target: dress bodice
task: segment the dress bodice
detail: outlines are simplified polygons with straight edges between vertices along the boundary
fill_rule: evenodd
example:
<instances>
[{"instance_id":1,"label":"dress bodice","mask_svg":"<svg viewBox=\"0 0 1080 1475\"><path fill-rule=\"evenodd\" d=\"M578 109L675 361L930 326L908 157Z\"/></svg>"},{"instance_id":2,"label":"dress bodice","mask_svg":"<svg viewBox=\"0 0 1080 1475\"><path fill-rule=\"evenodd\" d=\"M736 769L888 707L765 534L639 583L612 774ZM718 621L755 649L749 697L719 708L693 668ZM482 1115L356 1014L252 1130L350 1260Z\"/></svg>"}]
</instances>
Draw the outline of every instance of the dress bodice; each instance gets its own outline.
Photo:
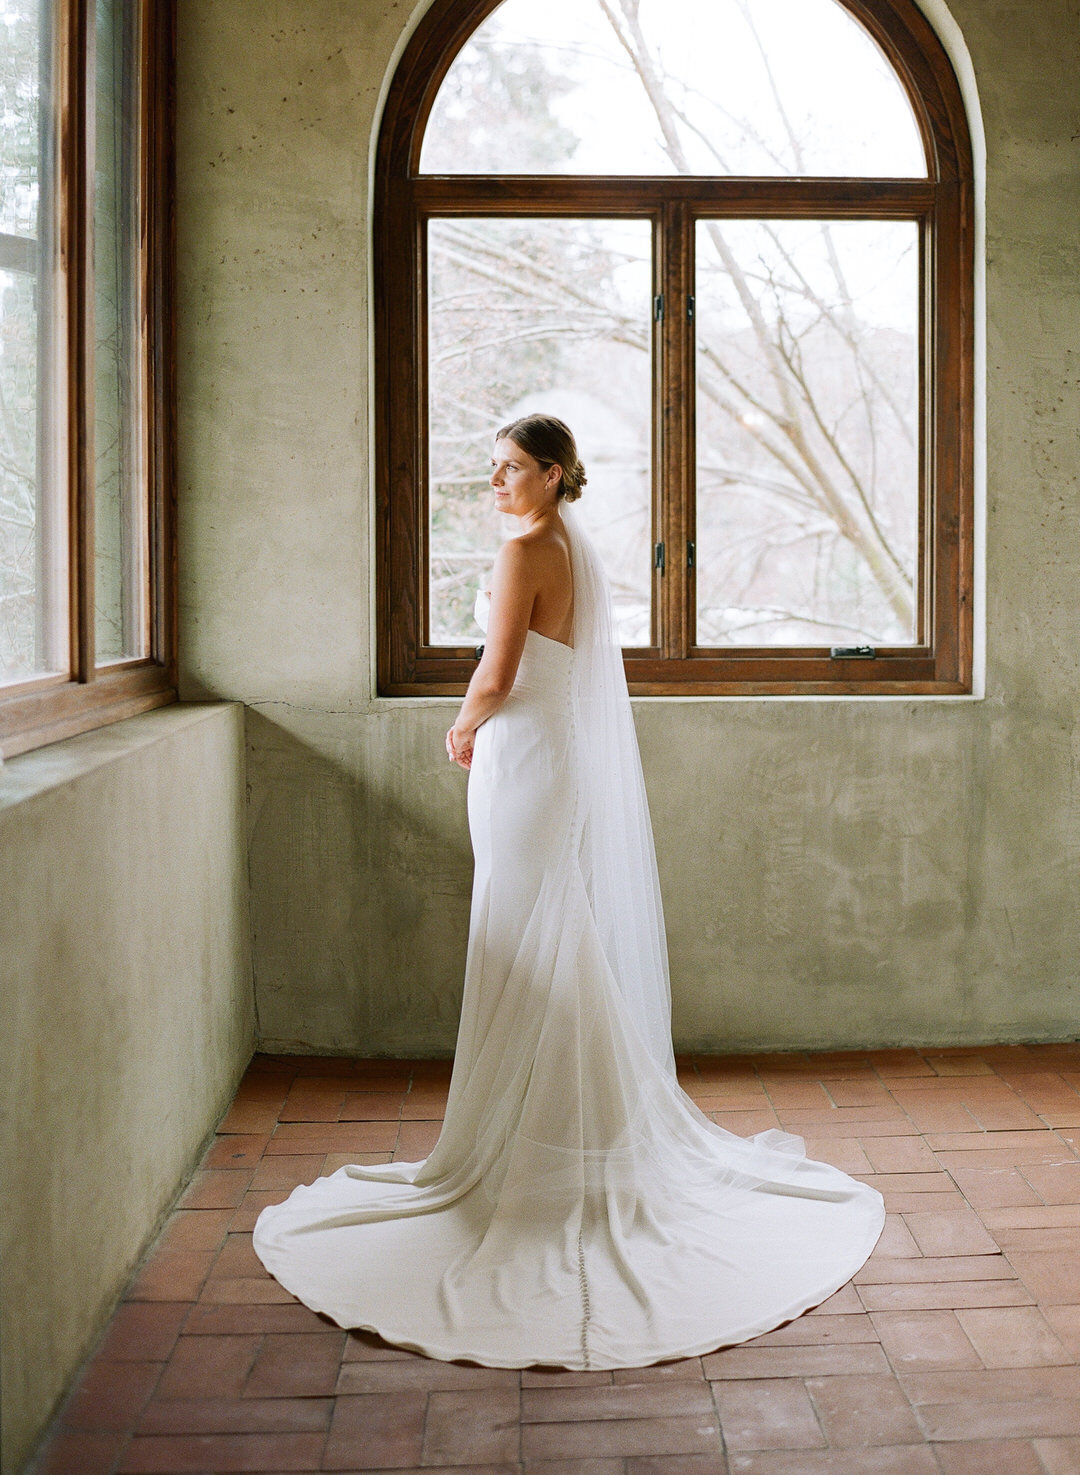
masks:
<instances>
[{"instance_id":1,"label":"dress bodice","mask_svg":"<svg viewBox=\"0 0 1080 1475\"><path fill-rule=\"evenodd\" d=\"M529 695L547 701L556 701L560 706L569 698L569 680L573 659L573 648L529 628L511 694L521 696ZM490 608L490 597L487 591L481 590L477 594L474 606L474 616L479 627L486 635Z\"/></svg>"}]
</instances>

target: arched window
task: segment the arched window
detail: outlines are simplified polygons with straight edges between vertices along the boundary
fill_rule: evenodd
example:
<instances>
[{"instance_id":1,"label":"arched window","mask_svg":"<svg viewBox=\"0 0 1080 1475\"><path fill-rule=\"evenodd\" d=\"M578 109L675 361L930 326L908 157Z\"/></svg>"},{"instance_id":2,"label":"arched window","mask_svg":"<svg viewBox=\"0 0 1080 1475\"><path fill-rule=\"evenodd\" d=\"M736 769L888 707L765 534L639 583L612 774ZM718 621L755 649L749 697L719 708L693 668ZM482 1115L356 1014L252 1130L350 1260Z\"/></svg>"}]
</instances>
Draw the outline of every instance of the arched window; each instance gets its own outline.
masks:
<instances>
[{"instance_id":1,"label":"arched window","mask_svg":"<svg viewBox=\"0 0 1080 1475\"><path fill-rule=\"evenodd\" d=\"M912 0L435 0L412 40L393 79L378 146L376 224L379 690L386 694L458 693L476 661L471 606L504 533L491 506L486 477L493 429L518 413L547 408L574 427L590 479L580 510L593 529L613 581L631 688L640 694L952 693L971 690L972 464L972 159L958 84L939 41Z\"/></svg>"}]
</instances>

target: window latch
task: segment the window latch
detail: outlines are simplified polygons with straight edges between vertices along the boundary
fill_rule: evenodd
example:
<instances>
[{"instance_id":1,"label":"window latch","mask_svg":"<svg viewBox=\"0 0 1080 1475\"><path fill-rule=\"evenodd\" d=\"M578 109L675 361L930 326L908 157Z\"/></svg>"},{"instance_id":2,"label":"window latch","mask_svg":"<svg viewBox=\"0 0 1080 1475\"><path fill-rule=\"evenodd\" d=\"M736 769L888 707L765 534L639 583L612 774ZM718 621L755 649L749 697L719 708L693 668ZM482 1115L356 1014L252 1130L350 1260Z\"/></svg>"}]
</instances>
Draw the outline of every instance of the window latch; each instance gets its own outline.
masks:
<instances>
[{"instance_id":1,"label":"window latch","mask_svg":"<svg viewBox=\"0 0 1080 1475\"><path fill-rule=\"evenodd\" d=\"M482 644L474 647L474 658L477 662L482 658L485 648Z\"/></svg>"},{"instance_id":2,"label":"window latch","mask_svg":"<svg viewBox=\"0 0 1080 1475\"><path fill-rule=\"evenodd\" d=\"M654 545L654 566L656 570L663 574L665 570L665 544L661 542Z\"/></svg>"},{"instance_id":3,"label":"window latch","mask_svg":"<svg viewBox=\"0 0 1080 1475\"><path fill-rule=\"evenodd\" d=\"M654 317L656 321L661 321L664 317L664 298L662 294L659 294L654 297L653 303Z\"/></svg>"},{"instance_id":4,"label":"window latch","mask_svg":"<svg viewBox=\"0 0 1080 1475\"><path fill-rule=\"evenodd\" d=\"M694 542L688 541L686 547L686 558L687 568L692 571L695 567L696 547Z\"/></svg>"},{"instance_id":5,"label":"window latch","mask_svg":"<svg viewBox=\"0 0 1080 1475\"><path fill-rule=\"evenodd\" d=\"M689 294L686 299L686 315L689 322L695 321L695 297Z\"/></svg>"},{"instance_id":6,"label":"window latch","mask_svg":"<svg viewBox=\"0 0 1080 1475\"><path fill-rule=\"evenodd\" d=\"M872 646L837 646L830 649L830 658L835 659L871 659L876 658L876 648Z\"/></svg>"}]
</instances>

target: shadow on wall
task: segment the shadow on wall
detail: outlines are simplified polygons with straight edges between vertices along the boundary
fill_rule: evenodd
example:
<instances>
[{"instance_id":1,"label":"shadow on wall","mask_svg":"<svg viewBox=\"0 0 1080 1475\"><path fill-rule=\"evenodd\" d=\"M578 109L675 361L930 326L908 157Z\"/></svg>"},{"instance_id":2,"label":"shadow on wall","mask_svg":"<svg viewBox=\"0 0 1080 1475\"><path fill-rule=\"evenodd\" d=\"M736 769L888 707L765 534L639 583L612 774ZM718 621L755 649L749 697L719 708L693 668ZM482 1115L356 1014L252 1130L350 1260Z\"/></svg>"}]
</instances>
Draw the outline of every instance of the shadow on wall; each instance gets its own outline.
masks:
<instances>
[{"instance_id":1,"label":"shadow on wall","mask_svg":"<svg viewBox=\"0 0 1080 1475\"><path fill-rule=\"evenodd\" d=\"M472 870L466 815L466 775L448 763L443 750L444 710L416 711L411 724L389 723L378 716L301 711L281 703L246 709L248 836L254 966L260 1049L367 1055L449 1056L454 1049L464 969Z\"/></svg>"}]
</instances>

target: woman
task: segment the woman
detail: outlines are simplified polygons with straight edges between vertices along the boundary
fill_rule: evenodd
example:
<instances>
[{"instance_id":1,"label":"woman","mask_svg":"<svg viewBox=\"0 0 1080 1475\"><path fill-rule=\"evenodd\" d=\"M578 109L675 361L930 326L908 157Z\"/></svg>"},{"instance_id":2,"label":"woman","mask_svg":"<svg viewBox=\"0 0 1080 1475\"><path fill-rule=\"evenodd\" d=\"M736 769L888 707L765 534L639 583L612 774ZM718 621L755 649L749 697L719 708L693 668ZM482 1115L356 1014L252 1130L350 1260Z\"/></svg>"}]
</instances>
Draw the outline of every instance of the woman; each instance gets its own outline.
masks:
<instances>
[{"instance_id":1,"label":"woman","mask_svg":"<svg viewBox=\"0 0 1080 1475\"><path fill-rule=\"evenodd\" d=\"M302 1301L346 1327L364 1327L429 1355L507 1367L549 1364L574 1369L638 1366L746 1340L800 1314L842 1286L868 1257L885 1222L881 1194L829 1165L806 1159L801 1138L772 1129L745 1140L710 1122L677 1086L671 1040L666 947L650 825L626 683L600 564L570 505L586 482L572 434L555 418L531 414L503 428L496 437L491 481L498 509L518 518L521 532L498 552L492 577L485 649L446 744L450 758L469 770L469 820L475 867L463 1010L443 1132L426 1162L343 1168L261 1213L253 1242L266 1267Z\"/></svg>"}]
</instances>

